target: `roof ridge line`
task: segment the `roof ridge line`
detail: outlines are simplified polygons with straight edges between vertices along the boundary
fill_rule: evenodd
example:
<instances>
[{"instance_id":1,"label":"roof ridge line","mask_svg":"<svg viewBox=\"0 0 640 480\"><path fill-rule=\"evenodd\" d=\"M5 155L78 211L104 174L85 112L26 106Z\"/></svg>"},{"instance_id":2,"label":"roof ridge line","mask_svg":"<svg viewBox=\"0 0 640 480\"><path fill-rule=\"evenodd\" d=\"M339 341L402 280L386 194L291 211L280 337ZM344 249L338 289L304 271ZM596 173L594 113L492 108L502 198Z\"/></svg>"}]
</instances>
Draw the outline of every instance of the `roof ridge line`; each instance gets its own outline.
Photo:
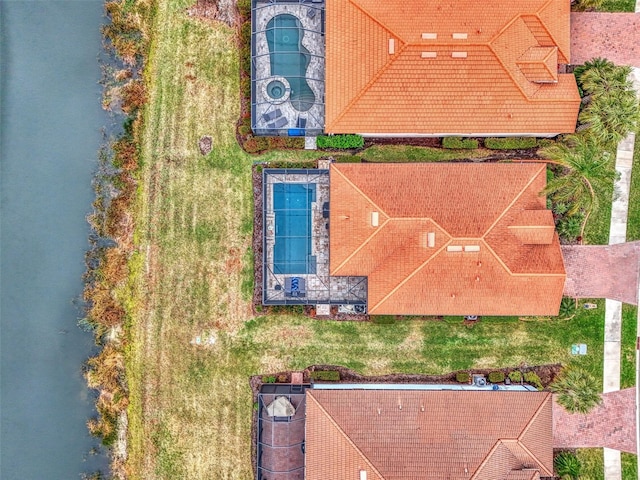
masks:
<instances>
[{"instance_id":1,"label":"roof ridge line","mask_svg":"<svg viewBox=\"0 0 640 480\"><path fill-rule=\"evenodd\" d=\"M384 24L358 3L354 2L354 0L349 0L349 3L368 17L375 23L390 34L399 40L402 44L395 54L379 69L363 87L342 110L339 115L338 114L330 125L325 125L325 131L329 129L338 122L363 95L370 87L389 67L396 60L409 44L399 35Z\"/></svg>"},{"instance_id":2,"label":"roof ridge line","mask_svg":"<svg viewBox=\"0 0 640 480\"><path fill-rule=\"evenodd\" d=\"M388 223L391 217L382 209L368 196L358 187L337 167L333 166L331 170L338 173L350 186L387 218L373 233L364 240L362 244L358 247L335 269L330 274L335 276L339 269L343 267L356 253L362 249L364 245L368 243L372 237L382 230L384 226Z\"/></svg>"},{"instance_id":3,"label":"roof ridge line","mask_svg":"<svg viewBox=\"0 0 640 480\"><path fill-rule=\"evenodd\" d=\"M508 274L512 276L514 275L513 273L500 257L491 247L487 241L483 238L482 239L483 243L487 249L494 257L498 262L505 270Z\"/></svg>"},{"instance_id":4,"label":"roof ridge line","mask_svg":"<svg viewBox=\"0 0 640 480\"><path fill-rule=\"evenodd\" d=\"M399 35L386 25L380 21L372 14L361 5L353 0L348 0L354 7L358 9L376 23L382 28L392 34L397 38L402 41L403 45L408 43ZM549 2L553 0L548 0Z\"/></svg>"},{"instance_id":5,"label":"roof ridge line","mask_svg":"<svg viewBox=\"0 0 640 480\"><path fill-rule=\"evenodd\" d=\"M545 23L540 17L540 13L552 4L554 0L547 0L534 14L538 19L545 30L549 36L553 41L558 49L558 52L561 53L567 62L570 62L570 51L568 52L569 56L566 56L559 47L559 45L554 36L550 32ZM571 48L570 45L571 44L569 41L569 49Z\"/></svg>"},{"instance_id":6,"label":"roof ridge line","mask_svg":"<svg viewBox=\"0 0 640 480\"><path fill-rule=\"evenodd\" d=\"M391 220L392 219L388 218L370 235L339 265L329 275L336 276L339 270L349 261L361 250L370 242L373 237L378 235Z\"/></svg>"},{"instance_id":7,"label":"roof ridge line","mask_svg":"<svg viewBox=\"0 0 640 480\"><path fill-rule=\"evenodd\" d=\"M478 473L488 461L494 452L502 442L503 440L499 437L493 446L485 456L483 460L473 473L469 480L475 480L477 477Z\"/></svg>"},{"instance_id":8,"label":"roof ridge line","mask_svg":"<svg viewBox=\"0 0 640 480\"><path fill-rule=\"evenodd\" d=\"M521 190L507 206L503 211L496 219L487 229L484 233L481 238L488 244L488 243L485 239L490 232L512 207L515 203L524 193L529 187L538 177L542 171L543 167L546 172L546 163L541 163L538 172L530 178L528 182L524 186Z\"/></svg>"},{"instance_id":9,"label":"roof ridge line","mask_svg":"<svg viewBox=\"0 0 640 480\"><path fill-rule=\"evenodd\" d=\"M490 41L487 45L489 49L489 51L493 54L503 70L512 81L516 87L521 93L526 101L530 102L532 100L522 87L519 81L516 80L511 71L507 68L500 55L496 51L493 47L492 43ZM540 87L533 93L536 94Z\"/></svg>"},{"instance_id":10,"label":"roof ridge line","mask_svg":"<svg viewBox=\"0 0 640 480\"><path fill-rule=\"evenodd\" d=\"M351 100L344 108L340 114L335 118L331 125L327 126L330 128L342 119L351 108L369 89L384 73L406 49L408 45L404 41L402 45L387 63L380 68L362 88ZM325 125L325 130L328 128Z\"/></svg>"},{"instance_id":11,"label":"roof ridge line","mask_svg":"<svg viewBox=\"0 0 640 480\"><path fill-rule=\"evenodd\" d=\"M313 400L317 407L323 412L326 417L333 425L338 431L347 441L360 455L364 460L379 477L384 480L385 478L355 443L351 439L338 424L334 419L313 395L313 392L308 392L310 393L309 397Z\"/></svg>"},{"instance_id":12,"label":"roof ridge line","mask_svg":"<svg viewBox=\"0 0 640 480\"><path fill-rule=\"evenodd\" d=\"M399 282L393 289L371 308L369 308L369 312L373 311L380 305L386 301L400 288L414 276L451 243L452 239L448 232L440 227L446 234L450 237L448 241L443 244L441 248L437 250L423 262L412 272Z\"/></svg>"},{"instance_id":13,"label":"roof ridge line","mask_svg":"<svg viewBox=\"0 0 640 480\"><path fill-rule=\"evenodd\" d=\"M546 398L544 400L539 406L536 411L527 424L523 429L517 438L517 440L521 447L527 451L531 456L541 467L544 471L550 475L553 475L542 462L534 455L524 443L521 439L528 431L531 426L547 405L552 402L553 397L551 394L547 394Z\"/></svg>"},{"instance_id":14,"label":"roof ridge line","mask_svg":"<svg viewBox=\"0 0 640 480\"><path fill-rule=\"evenodd\" d=\"M516 440L517 445L519 445L522 449L526 451L526 452L537 464L539 469L544 471L547 475L545 476L553 476L553 473L548 470L545 465L543 465L541 461L526 447L524 443L519 440Z\"/></svg>"},{"instance_id":15,"label":"roof ridge line","mask_svg":"<svg viewBox=\"0 0 640 480\"><path fill-rule=\"evenodd\" d=\"M332 170L340 174L340 176L360 194L376 208L381 212L389 219L392 217L385 211L375 202L357 186L342 172L340 170L337 166L333 165Z\"/></svg>"}]
</instances>

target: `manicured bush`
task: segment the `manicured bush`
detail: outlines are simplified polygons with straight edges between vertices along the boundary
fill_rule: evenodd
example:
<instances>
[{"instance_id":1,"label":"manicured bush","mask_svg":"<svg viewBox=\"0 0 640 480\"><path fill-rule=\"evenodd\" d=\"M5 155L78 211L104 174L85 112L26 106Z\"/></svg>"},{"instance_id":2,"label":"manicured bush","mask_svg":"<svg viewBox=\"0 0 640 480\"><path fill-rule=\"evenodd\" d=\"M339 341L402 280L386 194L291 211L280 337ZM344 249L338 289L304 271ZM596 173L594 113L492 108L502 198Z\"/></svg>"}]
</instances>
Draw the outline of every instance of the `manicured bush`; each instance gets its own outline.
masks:
<instances>
[{"instance_id":1,"label":"manicured bush","mask_svg":"<svg viewBox=\"0 0 640 480\"><path fill-rule=\"evenodd\" d=\"M321 381L340 381L340 375L339 371L315 371L310 373L311 379Z\"/></svg>"},{"instance_id":2,"label":"manicured bush","mask_svg":"<svg viewBox=\"0 0 640 480\"><path fill-rule=\"evenodd\" d=\"M264 375L266 376L262 376L262 383L275 383L276 381L276 377L274 376L268 376Z\"/></svg>"},{"instance_id":3,"label":"manicured bush","mask_svg":"<svg viewBox=\"0 0 640 480\"><path fill-rule=\"evenodd\" d=\"M566 216L560 219L557 224L557 230L560 237L565 240L571 242L575 241L580 234L582 226L584 219L584 215L578 213L572 216Z\"/></svg>"},{"instance_id":4,"label":"manicured bush","mask_svg":"<svg viewBox=\"0 0 640 480\"><path fill-rule=\"evenodd\" d=\"M508 376L511 381L513 382L520 383L522 380L522 373L518 370L513 370L515 371L511 371Z\"/></svg>"},{"instance_id":5,"label":"manicured bush","mask_svg":"<svg viewBox=\"0 0 640 480\"><path fill-rule=\"evenodd\" d=\"M484 142L485 147L491 149L525 149L534 147L538 144L536 138L532 137L508 137L504 138L486 138Z\"/></svg>"},{"instance_id":6,"label":"manicured bush","mask_svg":"<svg viewBox=\"0 0 640 480\"><path fill-rule=\"evenodd\" d=\"M467 372L458 372L456 375L456 381L460 383L469 383L470 377L469 373Z\"/></svg>"},{"instance_id":7,"label":"manicured bush","mask_svg":"<svg viewBox=\"0 0 640 480\"><path fill-rule=\"evenodd\" d=\"M364 144L364 138L359 135L336 135L326 136L322 135L317 137L317 144L318 148L348 149L361 148Z\"/></svg>"},{"instance_id":8,"label":"manicured bush","mask_svg":"<svg viewBox=\"0 0 640 480\"><path fill-rule=\"evenodd\" d=\"M470 138L454 137L444 137L442 143L442 147L450 149L478 149L478 140Z\"/></svg>"},{"instance_id":9,"label":"manicured bush","mask_svg":"<svg viewBox=\"0 0 640 480\"><path fill-rule=\"evenodd\" d=\"M543 388L541 380L539 376L533 371L529 371L524 374L524 382L536 387L538 390L542 390Z\"/></svg>"},{"instance_id":10,"label":"manicured bush","mask_svg":"<svg viewBox=\"0 0 640 480\"><path fill-rule=\"evenodd\" d=\"M499 371L494 371L489 373L488 378L489 382L492 383L500 383L504 382L505 378L505 376L503 372Z\"/></svg>"}]
</instances>

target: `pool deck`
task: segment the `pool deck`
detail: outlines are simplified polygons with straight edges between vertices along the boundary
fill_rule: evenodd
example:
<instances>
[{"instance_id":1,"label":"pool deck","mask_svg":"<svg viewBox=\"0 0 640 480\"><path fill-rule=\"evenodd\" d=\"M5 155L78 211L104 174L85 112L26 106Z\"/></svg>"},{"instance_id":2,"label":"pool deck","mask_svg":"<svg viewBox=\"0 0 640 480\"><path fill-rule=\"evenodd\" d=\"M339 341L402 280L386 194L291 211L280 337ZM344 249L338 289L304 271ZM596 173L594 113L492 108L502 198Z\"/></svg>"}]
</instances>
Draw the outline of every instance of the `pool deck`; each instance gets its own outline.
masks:
<instances>
[{"instance_id":1,"label":"pool deck","mask_svg":"<svg viewBox=\"0 0 640 480\"><path fill-rule=\"evenodd\" d=\"M367 295L367 277L333 277L329 275L329 219L323 217L323 205L329 201L329 178L328 171L315 171L321 173L313 174L295 173L277 174L267 174L263 186L265 190L265 228L264 263L265 268L264 281L264 295L268 302L276 304L293 303L317 304L365 303ZM316 183L316 201L311 203L311 222L312 226L311 255L316 256L316 274L274 274L275 220L273 194L273 185L277 183ZM296 299L285 297L284 290L285 277L292 276L304 278L306 282L306 297ZM277 285L281 286L279 290L275 290Z\"/></svg>"},{"instance_id":2,"label":"pool deck","mask_svg":"<svg viewBox=\"0 0 640 480\"><path fill-rule=\"evenodd\" d=\"M324 15L324 1L267 1L255 0L254 16L253 51L254 72L253 125L254 131L259 134L276 134L273 128L268 127L276 120L285 119L286 123L277 127L283 131L297 127L299 118L306 120L306 130L311 133L322 133L324 126L324 78L325 74L323 21ZM266 85L273 80L282 78L271 73L270 54L265 30L268 23L274 16L288 14L295 16L301 23L304 30L301 43L309 52L311 57L306 74L306 81L316 97L314 105L308 111L297 111L287 96L275 101L266 94ZM262 115L280 113L267 121Z\"/></svg>"}]
</instances>

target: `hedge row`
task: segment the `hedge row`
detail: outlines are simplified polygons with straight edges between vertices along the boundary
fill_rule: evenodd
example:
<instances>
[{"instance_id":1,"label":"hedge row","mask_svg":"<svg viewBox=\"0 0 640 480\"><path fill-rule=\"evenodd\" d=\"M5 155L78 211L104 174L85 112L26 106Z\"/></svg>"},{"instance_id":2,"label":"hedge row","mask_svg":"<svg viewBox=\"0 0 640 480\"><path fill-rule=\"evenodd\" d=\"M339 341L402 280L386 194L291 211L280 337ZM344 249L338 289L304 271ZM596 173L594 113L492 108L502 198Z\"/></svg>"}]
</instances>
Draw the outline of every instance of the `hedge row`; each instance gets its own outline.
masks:
<instances>
[{"instance_id":1,"label":"hedge row","mask_svg":"<svg viewBox=\"0 0 640 480\"><path fill-rule=\"evenodd\" d=\"M310 378L314 380L325 381L340 381L340 375L339 371L314 371L310 373Z\"/></svg>"},{"instance_id":2,"label":"hedge row","mask_svg":"<svg viewBox=\"0 0 640 480\"><path fill-rule=\"evenodd\" d=\"M442 142L443 148L452 149L478 149L478 140L470 138L454 137L445 137Z\"/></svg>"},{"instance_id":3,"label":"hedge row","mask_svg":"<svg viewBox=\"0 0 640 480\"><path fill-rule=\"evenodd\" d=\"M334 135L328 136L322 135L317 137L317 144L318 148L325 148L348 149L360 148L364 146L364 138L359 135L350 135L347 134L343 135Z\"/></svg>"},{"instance_id":4,"label":"hedge row","mask_svg":"<svg viewBox=\"0 0 640 480\"><path fill-rule=\"evenodd\" d=\"M485 138L484 143L485 147L491 149L523 149L532 148L537 146L537 139L533 137L508 137L504 138Z\"/></svg>"}]
</instances>

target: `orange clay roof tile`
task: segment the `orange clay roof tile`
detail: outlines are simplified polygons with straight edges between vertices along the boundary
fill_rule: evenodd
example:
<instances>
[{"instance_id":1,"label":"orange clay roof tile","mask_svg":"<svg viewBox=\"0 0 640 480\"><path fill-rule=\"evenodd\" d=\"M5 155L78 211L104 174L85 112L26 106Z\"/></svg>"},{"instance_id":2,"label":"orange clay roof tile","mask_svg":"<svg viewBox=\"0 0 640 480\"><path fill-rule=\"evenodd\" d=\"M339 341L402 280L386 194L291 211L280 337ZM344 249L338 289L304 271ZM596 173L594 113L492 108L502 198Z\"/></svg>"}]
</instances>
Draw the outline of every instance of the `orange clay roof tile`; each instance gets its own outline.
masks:
<instances>
[{"instance_id":1,"label":"orange clay roof tile","mask_svg":"<svg viewBox=\"0 0 640 480\"><path fill-rule=\"evenodd\" d=\"M448 478L494 480L498 478L529 480L552 475L552 426L550 394L538 392L437 391L350 390L308 390L306 412L306 480L360 480L359 471L367 471L367 479L403 480Z\"/></svg>"},{"instance_id":2,"label":"orange clay roof tile","mask_svg":"<svg viewBox=\"0 0 640 480\"><path fill-rule=\"evenodd\" d=\"M418 134L477 134L558 133L574 131L580 100L574 76L557 73L557 62L566 62L569 57L569 5L565 0L537 0L526 3L500 1L479 7L474 0L460 0L454 4L440 1L425 3L421 0L326 0L326 132L331 133L349 132L387 134L413 133ZM525 63L533 48L554 49L536 63ZM391 38L394 42L393 54L388 48ZM544 88L539 81L554 82Z\"/></svg>"},{"instance_id":3,"label":"orange clay roof tile","mask_svg":"<svg viewBox=\"0 0 640 480\"><path fill-rule=\"evenodd\" d=\"M557 315L566 276L558 239L553 227L553 219L540 192L546 185L546 169L542 164L332 164L330 171L330 275L368 276L368 309L371 314L478 315ZM372 212L377 212L378 226L372 223Z\"/></svg>"}]
</instances>

